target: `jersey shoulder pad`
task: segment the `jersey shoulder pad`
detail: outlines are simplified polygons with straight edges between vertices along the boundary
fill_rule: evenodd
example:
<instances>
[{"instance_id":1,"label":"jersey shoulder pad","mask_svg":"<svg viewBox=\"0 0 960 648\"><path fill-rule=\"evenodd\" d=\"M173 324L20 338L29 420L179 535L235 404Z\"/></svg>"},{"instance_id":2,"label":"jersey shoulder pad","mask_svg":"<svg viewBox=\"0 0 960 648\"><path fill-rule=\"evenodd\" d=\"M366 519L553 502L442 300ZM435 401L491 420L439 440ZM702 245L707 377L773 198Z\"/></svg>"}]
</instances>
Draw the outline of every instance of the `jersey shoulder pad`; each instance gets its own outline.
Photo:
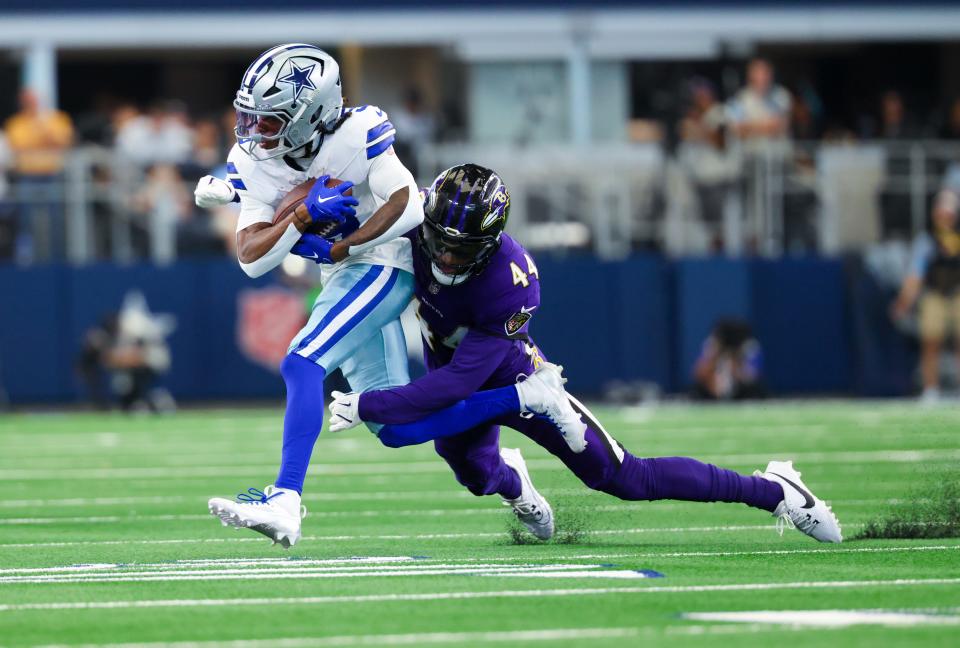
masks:
<instances>
[{"instance_id":1,"label":"jersey shoulder pad","mask_svg":"<svg viewBox=\"0 0 960 648\"><path fill-rule=\"evenodd\" d=\"M263 192L256 189L262 182L259 177L261 174L257 168L256 163L235 143L228 155L226 164L227 180L242 197L246 194L252 194L262 198L258 194Z\"/></svg>"},{"instance_id":2,"label":"jersey shoulder pad","mask_svg":"<svg viewBox=\"0 0 960 648\"><path fill-rule=\"evenodd\" d=\"M396 132L394 125L390 122L388 114L377 106L367 105L350 109L351 116L346 120L341 128L349 130L344 134L349 134L351 142L364 149L366 159L371 160L388 150L394 143Z\"/></svg>"},{"instance_id":3,"label":"jersey shoulder pad","mask_svg":"<svg viewBox=\"0 0 960 648\"><path fill-rule=\"evenodd\" d=\"M228 155L226 164L227 180L238 190L246 190L244 178L249 179L253 168L253 161L241 150L237 144L234 144Z\"/></svg>"},{"instance_id":4,"label":"jersey shoulder pad","mask_svg":"<svg viewBox=\"0 0 960 648\"><path fill-rule=\"evenodd\" d=\"M276 165L283 163L270 160L258 162L253 160L235 144L228 155L226 168L227 174L226 178L237 192L243 205L251 199L271 205L276 204L286 192L282 187L284 183L280 181L276 172ZM264 168L269 165L275 165L274 169Z\"/></svg>"}]
</instances>

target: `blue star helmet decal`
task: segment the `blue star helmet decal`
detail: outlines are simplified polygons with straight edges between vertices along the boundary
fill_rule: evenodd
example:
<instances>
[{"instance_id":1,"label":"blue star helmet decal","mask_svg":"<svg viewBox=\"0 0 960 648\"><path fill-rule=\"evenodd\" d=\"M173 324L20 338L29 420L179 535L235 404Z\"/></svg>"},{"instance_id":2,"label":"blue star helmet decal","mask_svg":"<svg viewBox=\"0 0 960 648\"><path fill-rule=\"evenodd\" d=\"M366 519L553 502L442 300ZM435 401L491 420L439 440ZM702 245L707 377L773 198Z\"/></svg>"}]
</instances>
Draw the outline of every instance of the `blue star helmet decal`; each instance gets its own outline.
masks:
<instances>
[{"instance_id":1,"label":"blue star helmet decal","mask_svg":"<svg viewBox=\"0 0 960 648\"><path fill-rule=\"evenodd\" d=\"M316 65L314 64L301 68L294 62L291 62L291 70L287 76L277 78L277 82L287 83L293 85L294 89L294 100L298 101L303 90L306 89L315 90L317 89L310 77Z\"/></svg>"}]
</instances>

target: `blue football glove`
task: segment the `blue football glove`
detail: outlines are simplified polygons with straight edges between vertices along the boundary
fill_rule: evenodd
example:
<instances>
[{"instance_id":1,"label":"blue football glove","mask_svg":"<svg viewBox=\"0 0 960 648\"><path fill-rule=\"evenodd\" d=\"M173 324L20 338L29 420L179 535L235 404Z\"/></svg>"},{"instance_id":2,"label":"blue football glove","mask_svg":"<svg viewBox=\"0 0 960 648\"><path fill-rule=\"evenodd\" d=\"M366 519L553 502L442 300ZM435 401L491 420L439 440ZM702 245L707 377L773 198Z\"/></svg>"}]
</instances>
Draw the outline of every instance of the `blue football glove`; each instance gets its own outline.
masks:
<instances>
[{"instance_id":1,"label":"blue football glove","mask_svg":"<svg viewBox=\"0 0 960 648\"><path fill-rule=\"evenodd\" d=\"M330 254L333 243L316 234L305 233L301 237L294 245L291 249L291 253L313 261L319 264L321 263L330 264L334 263Z\"/></svg>"},{"instance_id":2,"label":"blue football glove","mask_svg":"<svg viewBox=\"0 0 960 648\"><path fill-rule=\"evenodd\" d=\"M317 179L307 196L305 203L313 221L332 221L343 222L349 217L355 216L356 212L354 208L359 204L355 197L342 195L353 187L353 183L348 181L334 187L326 187L325 184L330 175L324 175Z\"/></svg>"}]
</instances>

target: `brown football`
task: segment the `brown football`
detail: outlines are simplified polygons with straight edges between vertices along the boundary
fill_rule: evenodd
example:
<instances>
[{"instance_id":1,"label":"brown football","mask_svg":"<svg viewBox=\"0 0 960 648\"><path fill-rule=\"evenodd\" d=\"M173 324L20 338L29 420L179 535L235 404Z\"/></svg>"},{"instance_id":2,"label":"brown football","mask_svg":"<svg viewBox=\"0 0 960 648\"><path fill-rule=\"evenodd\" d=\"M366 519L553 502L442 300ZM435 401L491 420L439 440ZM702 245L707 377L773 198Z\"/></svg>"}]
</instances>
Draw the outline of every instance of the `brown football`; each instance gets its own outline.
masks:
<instances>
[{"instance_id":1,"label":"brown football","mask_svg":"<svg viewBox=\"0 0 960 648\"><path fill-rule=\"evenodd\" d=\"M317 179L310 178L290 190L281 200L275 210L273 222L277 223L292 212L303 203ZM305 231L323 236L327 235L338 223L334 221L316 221ZM325 183L325 187L335 187L343 183L341 179L330 178ZM346 191L345 195L352 195L352 188Z\"/></svg>"}]
</instances>

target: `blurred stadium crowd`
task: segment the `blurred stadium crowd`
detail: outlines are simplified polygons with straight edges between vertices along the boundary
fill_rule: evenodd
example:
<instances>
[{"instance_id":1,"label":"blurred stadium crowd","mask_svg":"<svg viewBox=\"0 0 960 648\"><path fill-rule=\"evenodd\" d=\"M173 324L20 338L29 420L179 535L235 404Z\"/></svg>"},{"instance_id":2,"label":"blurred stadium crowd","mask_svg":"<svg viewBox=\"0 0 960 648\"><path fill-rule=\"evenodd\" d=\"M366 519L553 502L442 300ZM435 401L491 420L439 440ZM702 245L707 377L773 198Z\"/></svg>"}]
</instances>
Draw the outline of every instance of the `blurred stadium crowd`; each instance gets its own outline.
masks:
<instances>
[{"instance_id":1,"label":"blurred stadium crowd","mask_svg":"<svg viewBox=\"0 0 960 648\"><path fill-rule=\"evenodd\" d=\"M590 296L589 322L612 347L607 361L572 349L564 362L576 369L576 389L595 394L622 391L627 403L659 389L718 400L795 393L906 394L919 385L935 401L939 384L960 384L950 362L940 367L947 338L960 336L960 271L951 265L960 255L960 238L937 231L957 231L960 189L960 50L949 42L820 45L811 40L798 45L725 46L701 58L587 60L589 93L579 105L590 126L578 129L575 62L465 57L443 46L336 45L330 51L339 58L348 105L377 103L397 126L396 152L424 185L446 167L471 159L496 169L507 180L512 199L509 230L558 276L552 308L567 314ZM123 405L166 409L172 398L152 388L165 373L176 397L216 398L271 394L277 382L256 372L275 365L272 353L251 352L244 343L278 327L270 289L251 286L235 267L235 205L205 211L194 206L193 186L205 174L225 176L225 159L235 140L232 89L258 48L206 46L196 58L174 51L128 51L121 56L64 50L49 65L46 92L24 83L0 104L0 271L29 275L50 288L49 309L66 303L72 354L84 393L106 406L111 390ZM204 336L196 321L175 330L136 299L138 292L161 312L186 322L195 308L166 290L164 272L193 287L215 327L236 326L238 337L222 355L242 354L226 381L194 381L199 361L186 351ZM7 333L4 351L10 401L74 399L81 391L68 378L52 388L46 375L10 389L20 333ZM302 260L292 256L273 276L296 320L317 278ZM132 353L127 339L153 345L160 353ZM8 315L8 330L34 333L34 327ZM0 80L12 81L15 65L0 59ZM918 355L913 339L920 339L920 380L910 378ZM557 345L573 333L554 323ZM241 373L246 391L230 390ZM635 343L633 355L613 351ZM105 371L118 383L106 388Z\"/></svg>"},{"instance_id":2,"label":"blurred stadium crowd","mask_svg":"<svg viewBox=\"0 0 960 648\"><path fill-rule=\"evenodd\" d=\"M645 194L627 205L628 247L677 253L718 252L779 254L785 252L833 252L866 247L859 242L905 241L923 230L934 194L942 188L960 192L960 96L939 104L889 87L876 96L871 109L851 115L824 102L816 86L804 79L781 86L771 62L758 57L739 65L741 76L693 74L674 84L665 100L652 90L647 115L630 119L625 146L655 153L651 169L634 188ZM20 91L18 111L5 117L0 138L0 260L29 264L64 260L82 261L150 259L163 262L178 257L230 255L234 247L234 214L230 208L207 213L193 207L191 185L205 173L219 173L233 140L233 110L200 113L178 99L159 96L140 104L117 95L100 95L87 110L71 114L46 108L31 88ZM464 117L448 106L427 106L420 88L409 86L398 104L385 106L397 128L399 154L425 183L457 152L465 137ZM591 248L602 256L616 256L629 250L598 243L604 237L584 214L549 214L554 205L533 196L520 219L532 248ZM857 183L863 196L840 196L840 214L853 210L853 225L829 224L824 204L838 198L824 195L832 157L859 151ZM70 255L67 232L82 233L83 244ZM557 237L557 219L575 226L566 237ZM864 204L878 200L876 213L863 218ZM83 229L71 228L70 220L83 220ZM530 145L518 141L511 148L522 149ZM535 229L539 220L551 227Z\"/></svg>"},{"instance_id":3,"label":"blurred stadium crowd","mask_svg":"<svg viewBox=\"0 0 960 648\"><path fill-rule=\"evenodd\" d=\"M15 261L24 265L65 259L66 205L71 199L65 181L71 159L89 168L94 184L91 194L93 248L86 260L125 260L224 255L235 253L235 209L225 208L208 213L194 206L192 187L199 178L209 173L223 176L227 154L235 142L233 108L220 114L194 115L180 99L158 98L145 107L120 98L107 98L88 112L73 115L44 107L36 93L26 87L19 93L19 110L5 119L0 138L0 261ZM410 89L405 104L389 111L401 134L397 145L403 158L413 157L415 146L435 139L435 116L422 110L418 91ZM165 247L151 238L169 238ZM224 97L224 106L230 106L231 97ZM117 232L123 240L118 251ZM150 221L163 220L160 228Z\"/></svg>"}]
</instances>

